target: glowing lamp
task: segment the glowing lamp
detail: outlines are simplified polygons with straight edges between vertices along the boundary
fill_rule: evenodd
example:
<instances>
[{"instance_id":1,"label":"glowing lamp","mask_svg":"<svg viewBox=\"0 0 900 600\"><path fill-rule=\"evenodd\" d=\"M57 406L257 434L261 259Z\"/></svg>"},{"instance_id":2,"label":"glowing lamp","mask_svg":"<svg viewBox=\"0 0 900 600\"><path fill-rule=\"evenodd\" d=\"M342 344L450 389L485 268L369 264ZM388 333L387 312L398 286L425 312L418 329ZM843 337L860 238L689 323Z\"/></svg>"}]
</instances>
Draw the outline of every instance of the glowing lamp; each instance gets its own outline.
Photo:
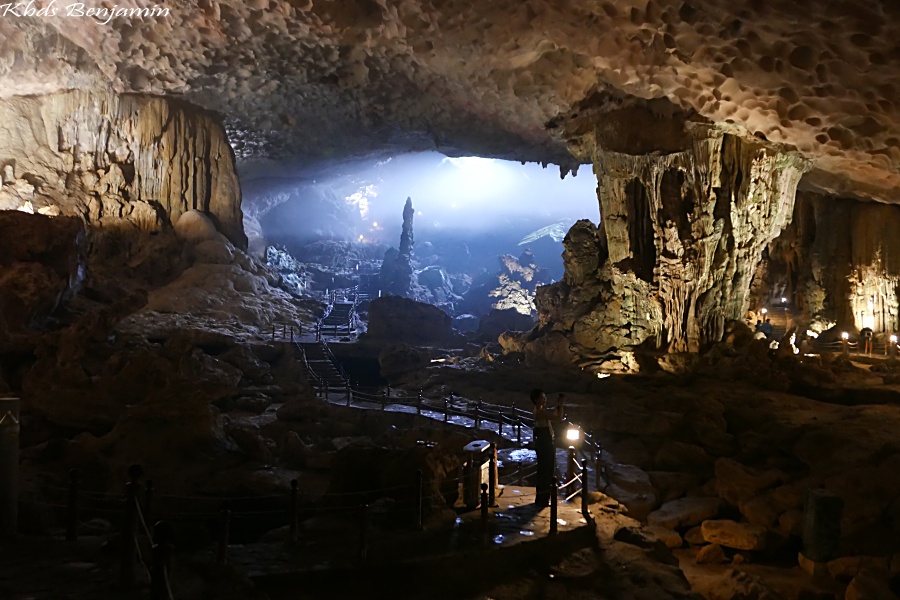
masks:
<instances>
[{"instance_id":1,"label":"glowing lamp","mask_svg":"<svg viewBox=\"0 0 900 600\"><path fill-rule=\"evenodd\" d=\"M768 312L767 308L762 308L761 311L762 314L767 314Z\"/></svg>"},{"instance_id":2,"label":"glowing lamp","mask_svg":"<svg viewBox=\"0 0 900 600\"><path fill-rule=\"evenodd\" d=\"M890 339L890 342L896 344L898 341L898 336L896 335L891 335L889 339Z\"/></svg>"},{"instance_id":3,"label":"glowing lamp","mask_svg":"<svg viewBox=\"0 0 900 600\"><path fill-rule=\"evenodd\" d=\"M787 303L787 299L786 297L782 297L781 300L782 303L785 304Z\"/></svg>"},{"instance_id":4,"label":"glowing lamp","mask_svg":"<svg viewBox=\"0 0 900 600\"><path fill-rule=\"evenodd\" d=\"M843 340L848 340L849 338L849 333L845 331L846 332L842 332L841 336Z\"/></svg>"},{"instance_id":5,"label":"glowing lamp","mask_svg":"<svg viewBox=\"0 0 900 600\"><path fill-rule=\"evenodd\" d=\"M570 425L566 431L566 440L571 443L579 442L581 435L580 429L576 426Z\"/></svg>"}]
</instances>

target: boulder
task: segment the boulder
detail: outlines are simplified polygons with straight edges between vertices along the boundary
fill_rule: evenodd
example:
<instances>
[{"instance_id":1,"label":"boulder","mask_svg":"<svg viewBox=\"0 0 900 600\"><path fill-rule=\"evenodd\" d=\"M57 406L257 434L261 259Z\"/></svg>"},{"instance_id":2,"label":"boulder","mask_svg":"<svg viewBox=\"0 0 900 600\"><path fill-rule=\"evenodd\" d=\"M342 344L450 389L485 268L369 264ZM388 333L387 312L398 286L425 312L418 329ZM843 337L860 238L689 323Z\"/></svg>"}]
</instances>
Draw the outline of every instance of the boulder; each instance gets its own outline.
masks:
<instances>
[{"instance_id":1,"label":"boulder","mask_svg":"<svg viewBox=\"0 0 900 600\"><path fill-rule=\"evenodd\" d=\"M367 334L368 338L425 345L450 343L456 339L453 330L451 317L436 307L398 296L384 296L371 302L369 308L369 324Z\"/></svg>"},{"instance_id":2,"label":"boulder","mask_svg":"<svg viewBox=\"0 0 900 600\"><path fill-rule=\"evenodd\" d=\"M179 238L194 244L216 239L218 232L215 225L208 215L196 210L190 210L183 213L174 224L174 231Z\"/></svg>"},{"instance_id":3,"label":"boulder","mask_svg":"<svg viewBox=\"0 0 900 600\"><path fill-rule=\"evenodd\" d=\"M428 351L400 343L385 346L379 354L378 359L381 376L389 380L426 368L430 363L431 355Z\"/></svg>"},{"instance_id":4,"label":"boulder","mask_svg":"<svg viewBox=\"0 0 900 600\"><path fill-rule=\"evenodd\" d=\"M478 327L478 334L483 337L495 340L503 333L508 331L515 332L529 331L534 325L535 321L529 314L523 314L514 308L502 309L495 309L480 319Z\"/></svg>"},{"instance_id":5,"label":"boulder","mask_svg":"<svg viewBox=\"0 0 900 600\"><path fill-rule=\"evenodd\" d=\"M750 524L740 523L730 520L707 520L702 523L701 530L704 540L708 542L739 550L763 550L766 545L767 529Z\"/></svg>"},{"instance_id":6,"label":"boulder","mask_svg":"<svg viewBox=\"0 0 900 600\"><path fill-rule=\"evenodd\" d=\"M880 573L889 573L891 557L867 556L846 556L827 561L827 567L830 574L834 579L848 581L858 575L861 571L866 570L876 571Z\"/></svg>"},{"instance_id":7,"label":"boulder","mask_svg":"<svg viewBox=\"0 0 900 600\"><path fill-rule=\"evenodd\" d=\"M892 592L887 573L874 570L863 570L852 579L845 592L844 600L898 600L898 596Z\"/></svg>"},{"instance_id":8,"label":"boulder","mask_svg":"<svg viewBox=\"0 0 900 600\"><path fill-rule=\"evenodd\" d=\"M722 457L715 462L716 487L718 495L732 505L737 506L752 499L762 491L784 482L787 478L783 473L776 471L759 472L731 459Z\"/></svg>"},{"instance_id":9,"label":"boulder","mask_svg":"<svg viewBox=\"0 0 900 600\"><path fill-rule=\"evenodd\" d=\"M710 544L699 549L695 558L696 564L723 564L729 561L728 560L723 549L719 544Z\"/></svg>"},{"instance_id":10,"label":"boulder","mask_svg":"<svg viewBox=\"0 0 900 600\"><path fill-rule=\"evenodd\" d=\"M653 526L644 528L650 533L663 542L669 549L676 549L681 547L683 543L682 537L675 531L669 528Z\"/></svg>"},{"instance_id":11,"label":"boulder","mask_svg":"<svg viewBox=\"0 0 900 600\"><path fill-rule=\"evenodd\" d=\"M721 507L721 502L720 498L690 497L675 500L665 503L657 510L651 513L647 519L648 524L671 529L692 527L717 516Z\"/></svg>"},{"instance_id":12,"label":"boulder","mask_svg":"<svg viewBox=\"0 0 900 600\"><path fill-rule=\"evenodd\" d=\"M637 519L645 519L656 505L657 497L648 474L639 468L629 465L614 464L608 467L609 484L604 492L626 506L628 516Z\"/></svg>"}]
</instances>

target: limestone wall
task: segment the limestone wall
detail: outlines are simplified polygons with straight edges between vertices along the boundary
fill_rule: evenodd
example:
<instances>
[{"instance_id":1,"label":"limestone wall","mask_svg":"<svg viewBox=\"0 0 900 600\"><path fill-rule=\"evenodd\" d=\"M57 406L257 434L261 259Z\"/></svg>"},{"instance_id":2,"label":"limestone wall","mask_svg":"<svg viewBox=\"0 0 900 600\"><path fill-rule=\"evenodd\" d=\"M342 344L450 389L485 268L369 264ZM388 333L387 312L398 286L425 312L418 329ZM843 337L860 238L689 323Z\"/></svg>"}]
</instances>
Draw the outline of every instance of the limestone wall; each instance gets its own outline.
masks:
<instances>
[{"instance_id":1,"label":"limestone wall","mask_svg":"<svg viewBox=\"0 0 900 600\"><path fill-rule=\"evenodd\" d=\"M240 204L241 193L234 167L234 156L222 126L213 115L183 103L147 95L119 95L107 92L72 91L48 95L0 99L0 209L16 209L44 214L76 216L99 228L118 227L158 230L176 221L181 214L192 209L208 213L227 237L238 246L246 247Z\"/></svg>"}]
</instances>

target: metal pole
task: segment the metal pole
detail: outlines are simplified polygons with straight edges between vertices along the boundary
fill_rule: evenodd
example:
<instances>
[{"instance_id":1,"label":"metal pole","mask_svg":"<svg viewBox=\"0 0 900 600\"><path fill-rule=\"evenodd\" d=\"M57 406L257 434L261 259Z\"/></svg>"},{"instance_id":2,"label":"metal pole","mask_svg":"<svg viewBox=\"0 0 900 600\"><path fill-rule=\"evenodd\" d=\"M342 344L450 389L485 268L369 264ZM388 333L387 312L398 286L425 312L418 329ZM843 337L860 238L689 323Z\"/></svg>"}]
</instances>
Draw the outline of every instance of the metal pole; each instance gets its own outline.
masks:
<instances>
[{"instance_id":1,"label":"metal pole","mask_svg":"<svg viewBox=\"0 0 900 600\"><path fill-rule=\"evenodd\" d=\"M588 502L588 479L587 460L585 460L582 466L581 506L581 510L584 517L588 519L589 515Z\"/></svg>"},{"instance_id":2,"label":"metal pole","mask_svg":"<svg viewBox=\"0 0 900 600\"><path fill-rule=\"evenodd\" d=\"M489 504L488 491L488 484L482 483L481 486L481 500L480 504L481 512L481 522L482 532L486 537L488 529Z\"/></svg>"},{"instance_id":3,"label":"metal pole","mask_svg":"<svg viewBox=\"0 0 900 600\"><path fill-rule=\"evenodd\" d=\"M495 501L497 482L497 460L496 447L495 443L491 443L489 449L490 456L489 457L489 506L495 506Z\"/></svg>"},{"instance_id":4,"label":"metal pole","mask_svg":"<svg viewBox=\"0 0 900 600\"><path fill-rule=\"evenodd\" d=\"M602 450L598 449L596 453L595 482L596 490L601 492L602 481L603 483L602 474L603 467L602 462Z\"/></svg>"},{"instance_id":5,"label":"metal pole","mask_svg":"<svg viewBox=\"0 0 900 600\"><path fill-rule=\"evenodd\" d=\"M220 514L220 526L217 555L217 563L223 565L227 563L227 556L230 532L230 525L231 513L228 501L223 502Z\"/></svg>"},{"instance_id":6,"label":"metal pole","mask_svg":"<svg viewBox=\"0 0 900 600\"><path fill-rule=\"evenodd\" d=\"M576 457L576 451L574 446L569 446L567 453L567 464L566 481L571 483L566 487L565 494L567 497L573 494L576 489L576 482L573 482L577 472Z\"/></svg>"},{"instance_id":7,"label":"metal pole","mask_svg":"<svg viewBox=\"0 0 900 600\"><path fill-rule=\"evenodd\" d=\"M291 482L289 514L290 538L289 538L292 543L297 541L298 525L298 483L297 479L293 479Z\"/></svg>"},{"instance_id":8,"label":"metal pole","mask_svg":"<svg viewBox=\"0 0 900 600\"><path fill-rule=\"evenodd\" d=\"M423 402L422 390L418 390L417 402L416 407L417 415L421 415L422 413L422 400Z\"/></svg>"},{"instance_id":9,"label":"metal pole","mask_svg":"<svg viewBox=\"0 0 900 600\"><path fill-rule=\"evenodd\" d=\"M70 481L67 511L67 518L66 541L76 541L78 534L78 505L79 475L77 469L70 469Z\"/></svg>"},{"instance_id":10,"label":"metal pole","mask_svg":"<svg viewBox=\"0 0 900 600\"><path fill-rule=\"evenodd\" d=\"M359 556L359 561L361 566L365 566L367 562L368 538L368 522L369 518L368 511L369 508L367 504L363 504L361 508L360 535Z\"/></svg>"},{"instance_id":11,"label":"metal pole","mask_svg":"<svg viewBox=\"0 0 900 600\"><path fill-rule=\"evenodd\" d=\"M476 430L479 429L480 423L481 404L480 401L476 403L475 410L475 417L474 421L475 421L474 427Z\"/></svg>"},{"instance_id":12,"label":"metal pole","mask_svg":"<svg viewBox=\"0 0 900 600\"><path fill-rule=\"evenodd\" d=\"M152 535L153 531L152 530L153 525L152 516L152 504L154 488L153 480L148 480L145 487L144 500L142 512L144 520L147 525L150 534Z\"/></svg>"},{"instance_id":13,"label":"metal pole","mask_svg":"<svg viewBox=\"0 0 900 600\"><path fill-rule=\"evenodd\" d=\"M14 536L17 531L18 483L19 443L20 428L19 419L20 413L19 398L0 398L0 538L6 538Z\"/></svg>"},{"instance_id":14,"label":"metal pole","mask_svg":"<svg viewBox=\"0 0 900 600\"><path fill-rule=\"evenodd\" d=\"M550 511L550 525L549 536L555 536L558 532L558 492L557 485L558 485L556 476L555 475L551 478Z\"/></svg>"},{"instance_id":15,"label":"metal pole","mask_svg":"<svg viewBox=\"0 0 900 600\"><path fill-rule=\"evenodd\" d=\"M447 423L449 418L449 401L446 399L444 399L444 420L443 418L444 423Z\"/></svg>"},{"instance_id":16,"label":"metal pole","mask_svg":"<svg viewBox=\"0 0 900 600\"><path fill-rule=\"evenodd\" d=\"M416 473L416 517L415 528L420 531L423 529L424 491L423 471L420 468Z\"/></svg>"}]
</instances>

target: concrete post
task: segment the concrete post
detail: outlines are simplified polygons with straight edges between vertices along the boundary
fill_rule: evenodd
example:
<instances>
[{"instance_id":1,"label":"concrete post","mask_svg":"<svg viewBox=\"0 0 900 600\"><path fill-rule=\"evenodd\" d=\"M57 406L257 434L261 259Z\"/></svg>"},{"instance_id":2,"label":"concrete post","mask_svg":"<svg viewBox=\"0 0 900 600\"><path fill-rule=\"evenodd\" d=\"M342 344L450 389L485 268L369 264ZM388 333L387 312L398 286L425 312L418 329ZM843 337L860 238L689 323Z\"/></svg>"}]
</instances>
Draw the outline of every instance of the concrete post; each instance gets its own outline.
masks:
<instances>
[{"instance_id":1,"label":"concrete post","mask_svg":"<svg viewBox=\"0 0 900 600\"><path fill-rule=\"evenodd\" d=\"M8 538L14 536L17 530L19 444L20 427L19 422L20 411L19 398L0 398L0 538Z\"/></svg>"}]
</instances>

